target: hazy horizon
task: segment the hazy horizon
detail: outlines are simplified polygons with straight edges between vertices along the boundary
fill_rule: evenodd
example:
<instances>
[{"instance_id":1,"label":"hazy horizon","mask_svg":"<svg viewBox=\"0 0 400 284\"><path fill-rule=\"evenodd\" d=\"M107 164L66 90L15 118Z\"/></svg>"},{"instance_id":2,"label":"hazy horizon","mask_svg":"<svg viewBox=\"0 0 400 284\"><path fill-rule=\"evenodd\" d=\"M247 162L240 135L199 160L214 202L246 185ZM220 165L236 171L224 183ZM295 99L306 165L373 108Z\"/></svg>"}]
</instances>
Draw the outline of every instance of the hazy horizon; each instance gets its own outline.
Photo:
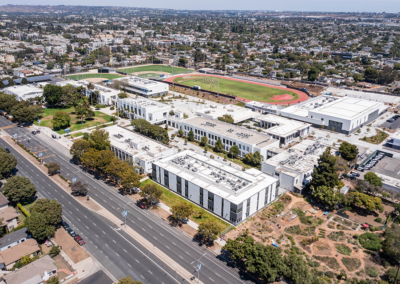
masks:
<instances>
[{"instance_id":1,"label":"hazy horizon","mask_svg":"<svg viewBox=\"0 0 400 284\"><path fill-rule=\"evenodd\" d=\"M146 1L144 6L142 1L135 4L136 0L128 4L127 1L117 0L112 1L112 5L110 5L110 1L102 0L71 0L67 2L64 0L37 0L34 4L30 1L26 0L22 1L17 1L10 3L5 3L0 5L14 4L12 5L67 5L72 6L76 5L82 6L118 6L144 8L157 8L185 10L279 10L292 11L315 12L379 12L396 13L400 12L400 0L383 0L379 1L365 0L339 0L328 2L322 2L319 0L307 0L303 1L293 0L287 0L283 2L254 0L242 1L235 1L221 0L219 1L205 0L198 2L175 0L166 1L156 0Z\"/></svg>"}]
</instances>

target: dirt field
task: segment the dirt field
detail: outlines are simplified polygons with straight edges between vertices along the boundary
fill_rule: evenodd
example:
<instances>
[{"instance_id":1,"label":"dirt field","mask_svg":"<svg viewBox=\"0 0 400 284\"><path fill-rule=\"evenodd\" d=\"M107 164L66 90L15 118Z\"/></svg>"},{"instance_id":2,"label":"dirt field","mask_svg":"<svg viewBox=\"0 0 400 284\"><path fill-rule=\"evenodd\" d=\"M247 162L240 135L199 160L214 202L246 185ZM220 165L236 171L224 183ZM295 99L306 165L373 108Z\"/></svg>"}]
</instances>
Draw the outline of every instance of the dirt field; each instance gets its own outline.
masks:
<instances>
[{"instance_id":1,"label":"dirt field","mask_svg":"<svg viewBox=\"0 0 400 284\"><path fill-rule=\"evenodd\" d=\"M71 259L74 263L77 263L85 259L89 256L84 249L75 242L72 237L71 238L63 228L59 228L56 232L54 238L55 241L62 249Z\"/></svg>"},{"instance_id":2,"label":"dirt field","mask_svg":"<svg viewBox=\"0 0 400 284\"><path fill-rule=\"evenodd\" d=\"M295 246L301 249L313 261L320 262L319 271L325 266L326 271L331 270L338 274L343 269L350 278L367 279L368 275L364 273L370 267L374 267L382 275L386 269L374 262L374 256L365 253L357 238L354 237L355 234L360 235L365 232L361 227L361 223L355 222L367 220L369 224L375 225L374 219L378 216L385 218L384 213L377 212L376 216L360 216L352 213L349 220L335 214L337 212L331 212L327 215L323 215L324 212L313 206L301 197L297 197L291 194L285 194L290 198L281 199L258 213L242 224L237 228L232 230L226 234L225 239L231 238L234 239L240 234L246 233L251 236L258 242L268 245L276 243L284 250L287 248ZM390 206L385 205L385 211L391 210ZM304 212L304 217L298 214Z\"/></svg>"}]
</instances>

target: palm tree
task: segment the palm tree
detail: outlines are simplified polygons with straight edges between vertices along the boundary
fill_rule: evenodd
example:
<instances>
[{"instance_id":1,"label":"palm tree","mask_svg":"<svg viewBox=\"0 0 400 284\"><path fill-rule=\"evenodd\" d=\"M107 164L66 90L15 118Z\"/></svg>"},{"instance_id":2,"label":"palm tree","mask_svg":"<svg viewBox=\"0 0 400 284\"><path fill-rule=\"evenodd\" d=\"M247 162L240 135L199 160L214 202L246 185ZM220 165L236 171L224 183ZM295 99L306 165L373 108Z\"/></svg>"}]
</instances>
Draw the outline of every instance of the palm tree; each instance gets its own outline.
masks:
<instances>
[{"instance_id":1,"label":"palm tree","mask_svg":"<svg viewBox=\"0 0 400 284\"><path fill-rule=\"evenodd\" d=\"M111 122L112 120L113 124L115 124L115 122L119 119L115 116L111 116L110 119Z\"/></svg>"}]
</instances>

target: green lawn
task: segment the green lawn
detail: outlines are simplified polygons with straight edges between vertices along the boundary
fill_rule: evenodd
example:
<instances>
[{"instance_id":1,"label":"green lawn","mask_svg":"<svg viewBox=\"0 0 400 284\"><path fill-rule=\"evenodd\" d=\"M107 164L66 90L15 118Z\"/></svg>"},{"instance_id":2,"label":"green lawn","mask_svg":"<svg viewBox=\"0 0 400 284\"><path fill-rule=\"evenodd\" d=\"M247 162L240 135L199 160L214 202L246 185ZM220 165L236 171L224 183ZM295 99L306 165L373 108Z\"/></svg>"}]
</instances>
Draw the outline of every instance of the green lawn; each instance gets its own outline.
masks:
<instances>
[{"instance_id":1,"label":"green lawn","mask_svg":"<svg viewBox=\"0 0 400 284\"><path fill-rule=\"evenodd\" d=\"M36 202L32 202L28 204L23 204L22 206L24 207L26 211L30 213L30 210L31 206ZM21 212L22 213L18 216L21 223L24 224L24 223L26 219L25 215ZM19 208L17 206L15 207L18 212Z\"/></svg>"},{"instance_id":2,"label":"green lawn","mask_svg":"<svg viewBox=\"0 0 400 284\"><path fill-rule=\"evenodd\" d=\"M155 71L166 72L172 74L180 74L191 73L195 72L195 70L183 68L181 67L174 67L163 65L147 65L145 66L141 66L133 67L118 69L119 71L129 73L139 72L148 71Z\"/></svg>"},{"instance_id":3,"label":"green lawn","mask_svg":"<svg viewBox=\"0 0 400 284\"><path fill-rule=\"evenodd\" d=\"M65 133L64 129L53 129L52 124L52 119L55 112L59 111L63 111L69 113L71 117L71 123L69 127L65 127L71 129L71 132L94 126L103 124L104 123L111 122L111 116L103 113L100 111L95 111L95 117L88 119L84 120L84 122L82 125L80 119L74 114L74 110L73 106L68 108L50 108L44 109L44 111L41 115L41 121L40 126L48 127L54 130L61 135ZM35 121L35 125L39 125L37 121Z\"/></svg>"},{"instance_id":4,"label":"green lawn","mask_svg":"<svg viewBox=\"0 0 400 284\"><path fill-rule=\"evenodd\" d=\"M111 74L103 73L101 74L95 73L91 74L87 74L71 75L66 77L73 80L79 80L87 78L102 78L110 80L123 77L124 76L122 76L118 74Z\"/></svg>"},{"instance_id":5,"label":"green lawn","mask_svg":"<svg viewBox=\"0 0 400 284\"><path fill-rule=\"evenodd\" d=\"M250 83L220 78L219 81L219 92L225 94L229 94L246 99L264 102L282 102L279 100L272 100L271 98L278 95L282 95L287 94L292 96L294 98L291 100L281 100L284 102L290 102L298 99L299 95L291 91L282 89L278 89L271 87L263 86ZM195 85L200 86L203 90L218 91L218 78L209 76L193 75L195 76L188 76L175 78L173 82L177 83L192 87Z\"/></svg>"},{"instance_id":6,"label":"green lawn","mask_svg":"<svg viewBox=\"0 0 400 284\"><path fill-rule=\"evenodd\" d=\"M202 209L201 208L192 203L185 199L154 182L150 179L147 179L141 183L141 186L145 186L146 184L151 183L155 184L163 191L163 195L161 197L161 201L167 205L167 206L171 207L182 202L189 203L192 208L194 212L190 217L191 220L199 224L204 222L210 219L214 221L220 225L222 231L231 225L228 224L228 223L215 216L204 209L204 213L202 217L202 218L197 217L197 212Z\"/></svg>"}]
</instances>

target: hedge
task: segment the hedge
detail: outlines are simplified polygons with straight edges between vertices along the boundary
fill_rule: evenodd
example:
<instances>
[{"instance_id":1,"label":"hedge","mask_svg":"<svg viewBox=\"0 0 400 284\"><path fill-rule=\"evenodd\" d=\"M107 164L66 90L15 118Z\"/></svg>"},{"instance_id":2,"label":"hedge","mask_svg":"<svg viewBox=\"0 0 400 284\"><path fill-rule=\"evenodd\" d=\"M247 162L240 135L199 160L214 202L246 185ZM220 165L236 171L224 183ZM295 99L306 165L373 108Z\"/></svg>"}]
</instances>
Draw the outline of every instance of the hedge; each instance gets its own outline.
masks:
<instances>
[{"instance_id":1,"label":"hedge","mask_svg":"<svg viewBox=\"0 0 400 284\"><path fill-rule=\"evenodd\" d=\"M17 205L20 210L21 210L25 217L30 217L30 213L19 203Z\"/></svg>"}]
</instances>

